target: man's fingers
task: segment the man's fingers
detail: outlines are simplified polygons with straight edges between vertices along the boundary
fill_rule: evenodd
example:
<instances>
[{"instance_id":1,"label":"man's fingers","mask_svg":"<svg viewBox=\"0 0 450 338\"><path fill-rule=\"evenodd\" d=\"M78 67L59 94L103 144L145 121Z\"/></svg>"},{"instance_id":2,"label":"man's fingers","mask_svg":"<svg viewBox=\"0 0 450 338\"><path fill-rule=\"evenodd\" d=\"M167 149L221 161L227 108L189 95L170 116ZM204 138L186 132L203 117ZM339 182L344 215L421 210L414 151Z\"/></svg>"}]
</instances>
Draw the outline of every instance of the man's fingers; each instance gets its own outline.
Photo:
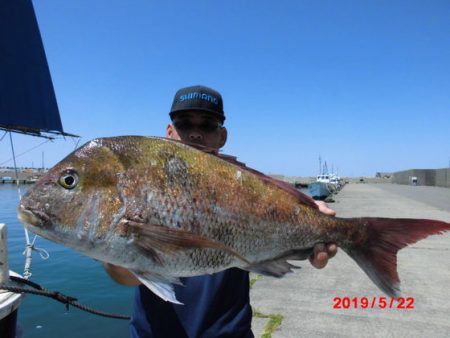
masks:
<instances>
[{"instance_id":1,"label":"man's fingers","mask_svg":"<svg viewBox=\"0 0 450 338\"><path fill-rule=\"evenodd\" d=\"M330 243L332 244L328 244L326 248L327 249L328 257L329 258L331 258L335 256L337 252L338 247L337 246L335 243Z\"/></svg>"},{"instance_id":2,"label":"man's fingers","mask_svg":"<svg viewBox=\"0 0 450 338\"><path fill-rule=\"evenodd\" d=\"M310 262L315 268L320 269L324 268L327 264L329 259L335 256L337 252L337 246L335 243L331 243L326 245L323 243L319 243L314 246L313 253L309 258Z\"/></svg>"},{"instance_id":3,"label":"man's fingers","mask_svg":"<svg viewBox=\"0 0 450 338\"><path fill-rule=\"evenodd\" d=\"M321 243L319 243L314 246L313 255L310 259L311 264L316 268L320 269L326 266L328 261L328 255L327 250L325 244Z\"/></svg>"}]
</instances>

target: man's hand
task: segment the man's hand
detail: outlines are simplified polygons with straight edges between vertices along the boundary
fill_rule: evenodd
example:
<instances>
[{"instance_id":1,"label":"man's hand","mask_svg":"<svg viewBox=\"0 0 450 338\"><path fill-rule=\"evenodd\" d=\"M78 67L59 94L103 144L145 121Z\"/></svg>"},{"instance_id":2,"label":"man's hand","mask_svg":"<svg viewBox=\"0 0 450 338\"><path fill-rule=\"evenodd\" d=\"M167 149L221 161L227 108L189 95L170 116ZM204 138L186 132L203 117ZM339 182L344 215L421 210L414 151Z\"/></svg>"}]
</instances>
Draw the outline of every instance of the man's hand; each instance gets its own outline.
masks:
<instances>
[{"instance_id":1,"label":"man's hand","mask_svg":"<svg viewBox=\"0 0 450 338\"><path fill-rule=\"evenodd\" d=\"M337 252L337 245L334 243L330 243L326 245L322 243L314 245L314 251L313 256L310 256L309 259L311 263L315 268L320 269L324 268L327 264L329 259L335 256Z\"/></svg>"},{"instance_id":2,"label":"man's hand","mask_svg":"<svg viewBox=\"0 0 450 338\"><path fill-rule=\"evenodd\" d=\"M327 264L329 259L335 256L337 252L337 246L335 243L331 243L325 244L321 243L315 245L313 255L309 259L311 263L315 268L320 269L324 268ZM328 207L326 203L322 201L315 201L320 211L325 214L331 216L335 216L336 212Z\"/></svg>"}]
</instances>

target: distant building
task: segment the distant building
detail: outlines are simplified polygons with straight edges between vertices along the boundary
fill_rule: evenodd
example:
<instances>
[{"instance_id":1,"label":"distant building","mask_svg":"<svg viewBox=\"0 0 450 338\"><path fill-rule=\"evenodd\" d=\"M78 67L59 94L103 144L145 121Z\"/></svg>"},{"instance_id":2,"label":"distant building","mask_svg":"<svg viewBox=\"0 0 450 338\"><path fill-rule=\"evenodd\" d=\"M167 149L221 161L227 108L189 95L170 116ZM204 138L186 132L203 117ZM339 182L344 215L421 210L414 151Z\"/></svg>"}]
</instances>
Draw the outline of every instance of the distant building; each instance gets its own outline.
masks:
<instances>
[{"instance_id":1,"label":"distant building","mask_svg":"<svg viewBox=\"0 0 450 338\"><path fill-rule=\"evenodd\" d=\"M387 172L377 172L375 176L375 177L380 178L387 179L391 178L392 174L393 173Z\"/></svg>"}]
</instances>

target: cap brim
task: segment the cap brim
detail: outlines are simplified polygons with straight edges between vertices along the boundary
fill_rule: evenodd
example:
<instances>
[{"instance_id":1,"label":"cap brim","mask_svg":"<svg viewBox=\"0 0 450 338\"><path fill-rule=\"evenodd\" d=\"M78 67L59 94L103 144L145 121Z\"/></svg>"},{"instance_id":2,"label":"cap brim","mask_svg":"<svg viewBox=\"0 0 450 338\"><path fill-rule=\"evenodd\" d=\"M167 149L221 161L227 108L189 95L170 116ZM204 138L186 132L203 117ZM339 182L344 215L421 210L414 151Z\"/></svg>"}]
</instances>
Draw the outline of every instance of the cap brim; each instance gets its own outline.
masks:
<instances>
[{"instance_id":1,"label":"cap brim","mask_svg":"<svg viewBox=\"0 0 450 338\"><path fill-rule=\"evenodd\" d=\"M200 107L191 107L188 109L184 109L174 110L169 113L170 118L173 119L173 116L178 113L190 111L203 111L213 115L216 117L218 117L223 123L225 119L225 116L222 114L215 112L217 111L210 110L206 108Z\"/></svg>"}]
</instances>

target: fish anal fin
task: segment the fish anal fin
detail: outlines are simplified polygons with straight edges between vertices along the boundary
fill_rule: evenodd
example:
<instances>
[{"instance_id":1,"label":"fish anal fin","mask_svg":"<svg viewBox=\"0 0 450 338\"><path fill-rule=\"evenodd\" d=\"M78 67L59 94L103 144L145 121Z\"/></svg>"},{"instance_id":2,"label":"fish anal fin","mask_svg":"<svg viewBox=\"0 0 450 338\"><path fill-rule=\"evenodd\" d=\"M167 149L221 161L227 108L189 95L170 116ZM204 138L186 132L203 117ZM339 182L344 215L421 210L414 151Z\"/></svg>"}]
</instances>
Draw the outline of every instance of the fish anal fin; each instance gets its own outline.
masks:
<instances>
[{"instance_id":1,"label":"fish anal fin","mask_svg":"<svg viewBox=\"0 0 450 338\"><path fill-rule=\"evenodd\" d=\"M307 249L303 249L293 250L286 252L279 256L272 259L262 261L249 265L243 268L246 270L264 275L275 277L279 278L284 276L287 273L292 272L292 269L299 269L300 267L294 265L286 261L289 260L305 260L312 254L313 250L311 247Z\"/></svg>"}]
</instances>

